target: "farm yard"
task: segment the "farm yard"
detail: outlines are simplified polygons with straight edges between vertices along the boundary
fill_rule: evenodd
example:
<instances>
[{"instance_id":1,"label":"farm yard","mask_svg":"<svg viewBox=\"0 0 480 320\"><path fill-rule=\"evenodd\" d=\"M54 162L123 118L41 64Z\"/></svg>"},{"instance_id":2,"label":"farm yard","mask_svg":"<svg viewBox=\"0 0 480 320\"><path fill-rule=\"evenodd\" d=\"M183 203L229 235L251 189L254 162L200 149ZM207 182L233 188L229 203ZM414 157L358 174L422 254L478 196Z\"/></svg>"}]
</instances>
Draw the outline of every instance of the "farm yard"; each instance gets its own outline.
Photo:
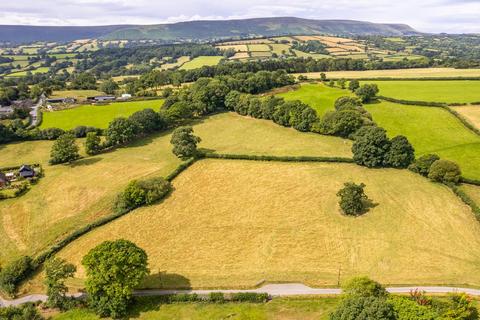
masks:
<instances>
[{"instance_id":1,"label":"farm yard","mask_svg":"<svg viewBox=\"0 0 480 320\"><path fill-rule=\"evenodd\" d=\"M66 130L69 130L81 125L102 128L106 128L111 120L117 117L127 117L137 111L149 108L156 110L159 110L164 100L150 100L146 101L117 102L105 105L84 105L64 110L47 112L47 111L43 112L43 120L40 128L58 128Z\"/></svg>"}]
</instances>

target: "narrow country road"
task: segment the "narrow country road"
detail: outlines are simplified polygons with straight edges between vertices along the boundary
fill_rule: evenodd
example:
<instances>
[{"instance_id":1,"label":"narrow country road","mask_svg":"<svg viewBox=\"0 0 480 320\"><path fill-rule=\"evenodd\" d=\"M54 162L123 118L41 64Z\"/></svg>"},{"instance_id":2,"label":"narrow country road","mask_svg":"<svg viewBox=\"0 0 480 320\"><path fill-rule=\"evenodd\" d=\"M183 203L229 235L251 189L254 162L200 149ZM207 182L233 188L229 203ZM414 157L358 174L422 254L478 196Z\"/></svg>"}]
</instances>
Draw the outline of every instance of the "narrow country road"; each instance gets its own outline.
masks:
<instances>
[{"instance_id":1,"label":"narrow country road","mask_svg":"<svg viewBox=\"0 0 480 320\"><path fill-rule=\"evenodd\" d=\"M312 288L305 285L292 283L293 284L268 284L256 289L246 290L141 290L135 292L135 296L156 296L180 293L185 293L208 294L212 292L234 293L243 292L267 293L272 296L287 296L310 295L337 295L341 294L341 289L335 288ZM409 287L391 287L386 289L391 293L406 294L415 289L429 293L465 293L472 296L480 296L480 290L478 289L452 287L430 286L411 286ZM35 294L12 300L4 300L0 298L0 307L4 307L8 306L17 305L28 302L45 301L48 296L40 294ZM80 297L84 294L75 294L74 297Z\"/></svg>"},{"instance_id":2,"label":"narrow country road","mask_svg":"<svg viewBox=\"0 0 480 320\"><path fill-rule=\"evenodd\" d=\"M46 97L43 93L39 98L38 102L33 106L31 112L30 111L31 119L31 126L37 126L39 121L38 115L39 109L45 102L46 101Z\"/></svg>"}]
</instances>

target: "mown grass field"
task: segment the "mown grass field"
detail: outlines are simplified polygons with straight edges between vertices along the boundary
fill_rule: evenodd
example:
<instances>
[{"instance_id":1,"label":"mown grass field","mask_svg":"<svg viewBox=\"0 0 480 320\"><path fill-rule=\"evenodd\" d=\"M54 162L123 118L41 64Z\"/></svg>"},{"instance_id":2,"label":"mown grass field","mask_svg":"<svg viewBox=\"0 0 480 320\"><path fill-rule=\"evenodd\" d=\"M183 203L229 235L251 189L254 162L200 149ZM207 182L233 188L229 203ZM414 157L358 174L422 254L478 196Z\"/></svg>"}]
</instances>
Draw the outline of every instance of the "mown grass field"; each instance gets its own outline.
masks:
<instances>
[{"instance_id":1,"label":"mown grass field","mask_svg":"<svg viewBox=\"0 0 480 320\"><path fill-rule=\"evenodd\" d=\"M202 160L180 175L174 182L175 191L160 204L142 208L91 232L66 247L59 255L79 266L81 258L92 248L103 241L121 238L129 239L147 251L152 275L147 278L144 287L250 287L263 280L273 282L292 281L317 286L337 285L339 271L341 281L355 275L367 275L385 284L480 284L480 274L476 271L480 262L480 226L469 209L445 186L430 181L406 170L383 169L373 170L351 164L307 163L303 164L247 161ZM340 212L336 193L346 181L365 182L367 195L378 205L360 218L345 217ZM80 266L76 277L84 278L84 271Z\"/></svg>"},{"instance_id":2,"label":"mown grass field","mask_svg":"<svg viewBox=\"0 0 480 320\"><path fill-rule=\"evenodd\" d=\"M326 112L334 110L334 104L335 100L342 96L350 95L351 93L349 91L336 88L332 88L327 86L323 84L303 84L300 89L280 94L278 95L288 100L300 100L309 105L316 110L319 116L323 116Z\"/></svg>"},{"instance_id":3,"label":"mown grass field","mask_svg":"<svg viewBox=\"0 0 480 320\"><path fill-rule=\"evenodd\" d=\"M480 129L480 105L473 105L475 106L469 105L471 106L451 107L451 108L458 112L464 117L472 124L478 128Z\"/></svg>"},{"instance_id":4,"label":"mown grass field","mask_svg":"<svg viewBox=\"0 0 480 320\"><path fill-rule=\"evenodd\" d=\"M154 320L180 319L187 320L202 320L221 319L244 320L248 319L252 320L271 319L294 320L302 319L305 320L324 320L328 319L328 315L333 311L340 301L340 298L321 297L323 298L277 298L264 304L240 303L211 304L193 303L163 304L157 303L155 298L143 298L138 302L134 304L128 316L129 319ZM53 317L54 320L97 320L101 319L93 313L86 310L80 310L76 309L57 316Z\"/></svg>"},{"instance_id":5,"label":"mown grass field","mask_svg":"<svg viewBox=\"0 0 480 320\"><path fill-rule=\"evenodd\" d=\"M444 68L416 68L414 69L406 69L384 70L353 71L343 71L325 72L328 78L335 79L345 78L346 79L384 78L424 78L447 77L480 77L480 69L466 69ZM316 72L312 73L302 73L312 79L320 79L320 72Z\"/></svg>"},{"instance_id":6,"label":"mown grass field","mask_svg":"<svg viewBox=\"0 0 480 320\"><path fill-rule=\"evenodd\" d=\"M463 103L480 102L480 81L452 80L445 81L368 81L368 83L376 83L380 90L380 95L399 99L415 101L427 101L453 103Z\"/></svg>"},{"instance_id":7,"label":"mown grass field","mask_svg":"<svg viewBox=\"0 0 480 320\"><path fill-rule=\"evenodd\" d=\"M46 176L26 194L19 198L0 202L0 247L5 249L0 251L0 263L3 264L22 254L34 254L65 234L89 222L111 213L111 205L116 195L132 179L154 176L164 176L171 172L181 162L171 153L170 134L160 134L140 141L128 147L81 160L72 165L49 166L48 162L52 141L37 141L0 145L0 167L12 166L24 163L42 163ZM215 115L194 125L195 132L203 139L200 147L225 153L328 156L350 156L351 143L338 138L301 133L292 129L280 127L266 121L241 117L233 113ZM83 141L78 141L79 146Z\"/></svg>"},{"instance_id":8,"label":"mown grass field","mask_svg":"<svg viewBox=\"0 0 480 320\"><path fill-rule=\"evenodd\" d=\"M195 58L190 61L183 64L180 69L187 70L189 70L203 67L204 66L214 66L218 64L223 58L223 56L200 56Z\"/></svg>"},{"instance_id":9,"label":"mown grass field","mask_svg":"<svg viewBox=\"0 0 480 320\"><path fill-rule=\"evenodd\" d=\"M460 188L469 195L476 204L480 207L480 186L466 184L462 184Z\"/></svg>"},{"instance_id":10,"label":"mown grass field","mask_svg":"<svg viewBox=\"0 0 480 320\"><path fill-rule=\"evenodd\" d=\"M48 128L55 127L67 130L74 128L81 125L91 126L101 128L106 128L111 120L117 117L127 117L137 111L142 110L147 108L151 108L158 111L163 103L163 100L149 100L145 101L137 101L113 103L106 105L85 105L65 110L48 112L47 110L43 112L43 120L41 124L41 128Z\"/></svg>"},{"instance_id":11,"label":"mown grass field","mask_svg":"<svg viewBox=\"0 0 480 320\"><path fill-rule=\"evenodd\" d=\"M75 98L79 100L86 100L87 97L94 96L105 95L105 93L97 90L61 90L59 91L54 91L53 90L52 95L48 96L51 98L64 98L68 97Z\"/></svg>"},{"instance_id":12,"label":"mown grass field","mask_svg":"<svg viewBox=\"0 0 480 320\"><path fill-rule=\"evenodd\" d=\"M402 105L386 102L380 102L382 103L367 105L367 110L371 113L375 122L380 126L385 128L390 136L400 135L405 135L415 148L417 156L429 153L437 153L440 157L457 162L460 166L464 176L471 178L480 179L480 136L469 130L456 118L445 110L440 108Z\"/></svg>"}]
</instances>

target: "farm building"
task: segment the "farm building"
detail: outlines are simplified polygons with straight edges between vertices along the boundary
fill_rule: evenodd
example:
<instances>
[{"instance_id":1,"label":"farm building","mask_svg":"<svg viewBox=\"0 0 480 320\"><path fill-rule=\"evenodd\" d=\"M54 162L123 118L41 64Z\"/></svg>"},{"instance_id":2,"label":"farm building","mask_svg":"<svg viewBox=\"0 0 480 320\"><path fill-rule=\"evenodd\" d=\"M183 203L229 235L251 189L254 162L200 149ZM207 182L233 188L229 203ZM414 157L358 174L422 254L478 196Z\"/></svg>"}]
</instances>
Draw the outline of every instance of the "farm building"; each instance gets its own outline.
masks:
<instances>
[{"instance_id":1,"label":"farm building","mask_svg":"<svg viewBox=\"0 0 480 320\"><path fill-rule=\"evenodd\" d=\"M3 106L5 107L0 106L0 115L5 115L9 114L13 112L13 108L11 107Z\"/></svg>"},{"instance_id":2,"label":"farm building","mask_svg":"<svg viewBox=\"0 0 480 320\"><path fill-rule=\"evenodd\" d=\"M24 178L31 178L35 176L35 171L28 165L22 165L19 170L19 175Z\"/></svg>"},{"instance_id":3,"label":"farm building","mask_svg":"<svg viewBox=\"0 0 480 320\"><path fill-rule=\"evenodd\" d=\"M116 97L114 96L95 96L93 97L87 97L87 100L90 101L97 102L112 101L116 100Z\"/></svg>"},{"instance_id":4,"label":"farm building","mask_svg":"<svg viewBox=\"0 0 480 320\"><path fill-rule=\"evenodd\" d=\"M47 99L47 102L50 103L66 103L64 104L75 103L77 100L75 98L71 98L67 97L68 98L57 98Z\"/></svg>"},{"instance_id":5,"label":"farm building","mask_svg":"<svg viewBox=\"0 0 480 320\"><path fill-rule=\"evenodd\" d=\"M5 174L1 172L0 173L0 188L2 188L8 185L9 183L9 182Z\"/></svg>"}]
</instances>

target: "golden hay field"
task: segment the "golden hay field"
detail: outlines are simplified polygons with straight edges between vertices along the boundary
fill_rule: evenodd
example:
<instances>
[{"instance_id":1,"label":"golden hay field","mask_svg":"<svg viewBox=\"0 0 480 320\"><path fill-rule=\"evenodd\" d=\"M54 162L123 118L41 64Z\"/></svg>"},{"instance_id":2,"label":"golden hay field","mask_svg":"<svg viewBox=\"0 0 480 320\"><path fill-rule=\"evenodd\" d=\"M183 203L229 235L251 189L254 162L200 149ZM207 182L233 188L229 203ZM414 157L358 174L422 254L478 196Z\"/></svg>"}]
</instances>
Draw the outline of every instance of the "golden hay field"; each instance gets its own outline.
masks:
<instances>
[{"instance_id":1,"label":"golden hay field","mask_svg":"<svg viewBox=\"0 0 480 320\"><path fill-rule=\"evenodd\" d=\"M22 254L36 254L56 239L77 228L100 217L111 213L111 205L116 194L123 189L130 180L152 176L166 176L181 162L171 153L170 134L161 134L146 138L128 147L81 160L72 165L49 166L48 162L52 141L42 141L15 143L0 146L0 167L19 165L23 163L42 163L46 176L26 194L19 198L0 201L0 247L5 249L0 251L0 263L3 264ZM203 139L201 147L226 153L287 155L334 156L350 157L351 142L342 139L298 132L292 129L284 128L267 121L245 118L232 113L227 113L213 116L196 124L194 130ZM78 141L79 146L83 141Z\"/></svg>"},{"instance_id":2,"label":"golden hay field","mask_svg":"<svg viewBox=\"0 0 480 320\"><path fill-rule=\"evenodd\" d=\"M451 108L458 112L463 116L471 123L475 126L480 129L480 105L470 105L472 106L467 106L453 107Z\"/></svg>"},{"instance_id":3,"label":"golden hay field","mask_svg":"<svg viewBox=\"0 0 480 320\"><path fill-rule=\"evenodd\" d=\"M400 78L404 79L415 78L424 78L447 77L480 77L480 69L465 69L443 68L419 68L417 69L407 69L385 70L352 71L340 71L326 72L327 77L333 79L337 79L341 78L350 79L375 78ZM312 79L319 79L321 72L313 72L311 73L306 73L296 74L297 76L304 75Z\"/></svg>"},{"instance_id":4,"label":"golden hay field","mask_svg":"<svg viewBox=\"0 0 480 320\"><path fill-rule=\"evenodd\" d=\"M180 175L174 182L174 192L160 204L139 209L80 238L60 252L60 256L78 265L82 257L92 248L103 241L121 238L129 239L147 251L152 274L145 283L145 287L250 287L262 281L272 282L297 281L316 286L332 286L354 275L367 275L385 284L445 284L480 285L480 226L469 209L446 186L431 183L427 179L406 170L383 169L373 170L350 164L256 162L252 161L202 160ZM378 205L360 218L347 217L340 214L336 193L346 181L366 182L366 193ZM81 266L76 276L85 277Z\"/></svg>"}]
</instances>

